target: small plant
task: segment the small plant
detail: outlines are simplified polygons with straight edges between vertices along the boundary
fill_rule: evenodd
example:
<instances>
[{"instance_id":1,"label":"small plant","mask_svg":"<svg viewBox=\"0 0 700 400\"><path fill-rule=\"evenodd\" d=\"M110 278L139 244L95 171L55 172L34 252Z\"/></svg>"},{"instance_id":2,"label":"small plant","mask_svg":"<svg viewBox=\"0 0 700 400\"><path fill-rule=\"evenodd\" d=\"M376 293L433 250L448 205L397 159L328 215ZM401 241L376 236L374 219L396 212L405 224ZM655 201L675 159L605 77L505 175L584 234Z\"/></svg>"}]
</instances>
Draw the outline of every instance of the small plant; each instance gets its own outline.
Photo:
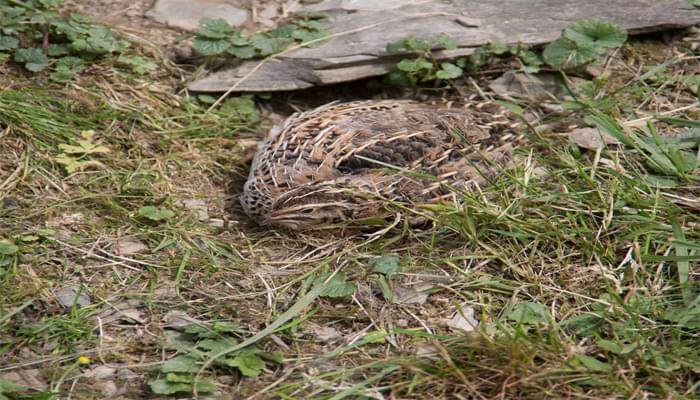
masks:
<instances>
[{"instance_id":1,"label":"small plant","mask_svg":"<svg viewBox=\"0 0 700 400\"><path fill-rule=\"evenodd\" d=\"M615 24L611 22L594 19L578 21L572 26L564 30L560 38L547 45L543 52L544 61L549 65L560 70L575 70L597 61L608 49L621 47L626 41L627 33Z\"/></svg>"},{"instance_id":2,"label":"small plant","mask_svg":"<svg viewBox=\"0 0 700 400\"><path fill-rule=\"evenodd\" d=\"M80 132L82 139L77 141L77 145L63 144L57 145L62 153L55 157L55 161L63 165L68 173L72 173L78 171L82 171L89 168L99 167L103 166L100 162L89 158L93 154L105 154L110 152L110 149L95 142L95 131L89 130Z\"/></svg>"},{"instance_id":3,"label":"small plant","mask_svg":"<svg viewBox=\"0 0 700 400\"><path fill-rule=\"evenodd\" d=\"M456 45L453 39L446 35L442 35L430 40L410 37L388 45L386 49L390 52L407 52L415 57L401 60L397 65L397 69L389 74L388 78L390 82L395 84L415 86L419 83L436 80L449 80L458 78L463 75L465 71L475 71L492 62L498 57L510 55L517 57L522 62L522 69L528 72L537 72L542 63L538 55L521 44L509 47L499 43L491 43L476 49L474 53L466 57L459 58L453 62L443 61L438 61L432 51L444 49L449 50L455 49Z\"/></svg>"},{"instance_id":4,"label":"small plant","mask_svg":"<svg viewBox=\"0 0 700 400\"><path fill-rule=\"evenodd\" d=\"M236 341L235 336L242 333L237 325L229 322L215 322L209 327L198 325L190 325L184 328L183 336L175 342L170 342L168 346L177 350L179 354L165 362L160 369L164 377L149 381L149 385L153 393L167 395L178 393L192 393L194 389L195 376L204 362L213 356L235 345ZM255 346L250 346L217 359L213 364L222 369L234 369L246 377L256 377L260 375L268 362L281 363L281 354L266 352ZM197 383L197 391L201 393L210 393L218 388L213 380L201 379Z\"/></svg>"},{"instance_id":5,"label":"small plant","mask_svg":"<svg viewBox=\"0 0 700 400\"><path fill-rule=\"evenodd\" d=\"M63 0L32 0L26 1L0 0L0 61L10 59L32 72L40 72L52 66L51 80L61 83L69 82L77 74L83 72L87 64L99 60L108 55L123 53L129 46L128 42L118 39L109 28L94 24L87 16L76 14L64 16L57 12ZM134 71L139 74L156 68L153 64L138 58L122 56L120 63L133 67Z\"/></svg>"},{"instance_id":6,"label":"small plant","mask_svg":"<svg viewBox=\"0 0 700 400\"><path fill-rule=\"evenodd\" d=\"M317 16L310 16L268 31L256 33L250 36L244 36L242 30L231 26L225 20L205 18L200 21L200 28L196 34L193 45L194 50L204 56L228 55L240 59L248 59L264 57L284 51L289 46L294 43L304 43L325 37L327 33ZM312 43L310 47L319 46L321 41Z\"/></svg>"},{"instance_id":7,"label":"small plant","mask_svg":"<svg viewBox=\"0 0 700 400\"><path fill-rule=\"evenodd\" d=\"M402 59L397 65L395 70L388 75L388 81L394 84L415 86L420 83L436 80L446 80L455 79L467 72L473 72L493 62L499 57L513 56L520 62L522 71L535 74L545 64L560 70L576 70L599 60L607 49L620 47L626 42L627 33L612 22L591 19L580 21L563 31L560 38L546 46L541 56L522 44L510 46L499 43L490 43L475 50L471 55L451 61L438 61L432 52L443 49L450 50L457 48L454 40L444 34L429 40L417 38L412 36L388 45L387 52L403 52L413 55L413 58Z\"/></svg>"}]
</instances>

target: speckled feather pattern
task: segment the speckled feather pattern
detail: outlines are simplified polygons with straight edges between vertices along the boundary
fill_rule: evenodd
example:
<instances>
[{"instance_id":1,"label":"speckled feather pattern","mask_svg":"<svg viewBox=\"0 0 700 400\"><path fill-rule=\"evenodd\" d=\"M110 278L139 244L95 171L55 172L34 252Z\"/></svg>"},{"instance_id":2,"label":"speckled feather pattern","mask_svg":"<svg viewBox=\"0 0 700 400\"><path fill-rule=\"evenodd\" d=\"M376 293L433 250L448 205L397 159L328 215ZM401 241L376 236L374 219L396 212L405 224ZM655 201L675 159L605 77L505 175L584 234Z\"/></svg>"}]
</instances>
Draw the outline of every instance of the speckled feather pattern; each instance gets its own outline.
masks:
<instances>
[{"instance_id":1,"label":"speckled feather pattern","mask_svg":"<svg viewBox=\"0 0 700 400\"><path fill-rule=\"evenodd\" d=\"M507 117L507 111L494 103L485 102L451 108L400 100L369 100L343 103L331 103L309 111L295 114L273 129L256 153L241 200L245 213L262 223L301 229L381 216L384 202L393 201L420 203L432 203L447 200L452 192L445 190L445 184L464 190L484 182L485 178L493 176L510 158L516 138L511 132L517 124Z\"/></svg>"}]
</instances>

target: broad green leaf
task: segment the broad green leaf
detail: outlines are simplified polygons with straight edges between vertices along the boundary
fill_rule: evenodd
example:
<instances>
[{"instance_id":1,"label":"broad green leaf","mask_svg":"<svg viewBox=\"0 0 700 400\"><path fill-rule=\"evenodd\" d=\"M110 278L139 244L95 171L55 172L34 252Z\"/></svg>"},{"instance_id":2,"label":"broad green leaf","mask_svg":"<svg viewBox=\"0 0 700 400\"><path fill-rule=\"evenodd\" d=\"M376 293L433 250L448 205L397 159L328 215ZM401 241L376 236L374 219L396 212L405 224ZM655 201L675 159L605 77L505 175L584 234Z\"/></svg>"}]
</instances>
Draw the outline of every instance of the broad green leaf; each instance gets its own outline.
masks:
<instances>
[{"instance_id":1,"label":"broad green leaf","mask_svg":"<svg viewBox=\"0 0 700 400\"><path fill-rule=\"evenodd\" d=\"M175 215L173 211L162 208L160 208L153 206L144 206L139 209L138 214L143 217L147 218L153 221L159 221L173 217Z\"/></svg>"},{"instance_id":2,"label":"broad green leaf","mask_svg":"<svg viewBox=\"0 0 700 400\"><path fill-rule=\"evenodd\" d=\"M346 272L342 271L335 274L321 294L321 296L334 298L339 297L343 297L352 294L356 291L357 287L354 282L347 282ZM325 274L315 279L317 285L326 280L329 274Z\"/></svg>"},{"instance_id":3,"label":"broad green leaf","mask_svg":"<svg viewBox=\"0 0 700 400\"><path fill-rule=\"evenodd\" d=\"M0 35L0 51L6 50L10 50L18 47L19 43L19 42L16 38L9 36Z\"/></svg>"},{"instance_id":4,"label":"broad green leaf","mask_svg":"<svg viewBox=\"0 0 700 400\"><path fill-rule=\"evenodd\" d=\"M157 69L157 64L143 57L139 56L134 56L120 55L117 60L117 62L123 64L131 66L133 71L137 74L142 75L146 74L153 71Z\"/></svg>"},{"instance_id":5,"label":"broad green leaf","mask_svg":"<svg viewBox=\"0 0 700 400\"><path fill-rule=\"evenodd\" d=\"M213 323L212 328L215 332L226 333L239 333L243 331L241 325L237 323L228 321L219 321Z\"/></svg>"},{"instance_id":6,"label":"broad green leaf","mask_svg":"<svg viewBox=\"0 0 700 400\"><path fill-rule=\"evenodd\" d=\"M627 32L623 30L618 26L612 22L595 19L581 20L565 30L563 36L579 44L583 43L596 45L605 48L616 48L621 46L627 41Z\"/></svg>"},{"instance_id":7,"label":"broad green leaf","mask_svg":"<svg viewBox=\"0 0 700 400\"><path fill-rule=\"evenodd\" d=\"M328 34L324 31L304 29L299 29L292 32L292 37L302 42L308 42L322 38ZM317 44L315 43L310 45L313 47Z\"/></svg>"},{"instance_id":8,"label":"broad green leaf","mask_svg":"<svg viewBox=\"0 0 700 400\"><path fill-rule=\"evenodd\" d=\"M197 35L207 38L212 39L226 39L234 34L235 30L228 22L221 18L217 19L208 18L204 18L199 20L200 28L197 32Z\"/></svg>"},{"instance_id":9,"label":"broad green leaf","mask_svg":"<svg viewBox=\"0 0 700 400\"><path fill-rule=\"evenodd\" d=\"M596 345L602 349L603 349L616 354L621 354L623 350L623 346L615 342L608 340L604 340L602 339L597 341Z\"/></svg>"},{"instance_id":10,"label":"broad green leaf","mask_svg":"<svg viewBox=\"0 0 700 400\"><path fill-rule=\"evenodd\" d=\"M270 37L260 34L256 34L251 37L251 43L254 47L260 51L261 55L265 56L278 53L286 49L293 41L291 38L279 37Z\"/></svg>"},{"instance_id":11,"label":"broad green leaf","mask_svg":"<svg viewBox=\"0 0 700 400\"><path fill-rule=\"evenodd\" d=\"M16 62L24 63L25 68L30 71L35 72L41 71L46 68L49 64L49 60L40 48L27 48L25 49L20 49L16 51L14 58Z\"/></svg>"},{"instance_id":12,"label":"broad green leaf","mask_svg":"<svg viewBox=\"0 0 700 400\"><path fill-rule=\"evenodd\" d=\"M191 383L169 381L166 379L158 379L156 380L152 380L148 382L150 388L153 393L165 395L170 395L178 393L193 393L193 384ZM202 380L198 382L197 387L198 392L203 393L210 393L216 390L217 386L215 382L208 380ZM175 376L168 374L169 378L176 379Z\"/></svg>"},{"instance_id":13,"label":"broad green leaf","mask_svg":"<svg viewBox=\"0 0 700 400\"><path fill-rule=\"evenodd\" d=\"M496 42L486 44L485 48L491 53L496 55L500 55L504 54L508 51L508 47L504 44Z\"/></svg>"},{"instance_id":14,"label":"broad green leaf","mask_svg":"<svg viewBox=\"0 0 700 400\"><path fill-rule=\"evenodd\" d=\"M237 114L242 117L244 117L247 121L254 122L259 120L260 116L260 112L254 100L250 96L242 95L244 96L232 97L227 99L221 106L221 111L228 114Z\"/></svg>"},{"instance_id":15,"label":"broad green leaf","mask_svg":"<svg viewBox=\"0 0 700 400\"><path fill-rule=\"evenodd\" d=\"M574 359L584 366L588 370L596 372L608 372L612 371L612 367L608 364L597 359L593 357L581 354L579 354Z\"/></svg>"},{"instance_id":16,"label":"broad green leaf","mask_svg":"<svg viewBox=\"0 0 700 400\"><path fill-rule=\"evenodd\" d=\"M70 53L70 49L68 45L66 44L49 44L47 51L47 54L52 57L56 57L60 56L67 55Z\"/></svg>"},{"instance_id":17,"label":"broad green leaf","mask_svg":"<svg viewBox=\"0 0 700 400\"><path fill-rule=\"evenodd\" d=\"M549 65L553 67L565 70L579 68L596 60L600 56L602 48L588 42L581 43L562 37L547 45L543 52L544 61Z\"/></svg>"},{"instance_id":18,"label":"broad green leaf","mask_svg":"<svg viewBox=\"0 0 700 400\"><path fill-rule=\"evenodd\" d=\"M256 49L252 46L231 46L225 52L237 58L242 59L250 59L256 56Z\"/></svg>"},{"instance_id":19,"label":"broad green leaf","mask_svg":"<svg viewBox=\"0 0 700 400\"><path fill-rule=\"evenodd\" d=\"M17 253L19 249L16 245L12 243L7 240L0 240L0 255L13 255Z\"/></svg>"},{"instance_id":20,"label":"broad green leaf","mask_svg":"<svg viewBox=\"0 0 700 400\"><path fill-rule=\"evenodd\" d=\"M452 50L457 48L456 42L449 36L445 34L439 36L434 40L435 44L440 46L448 50Z\"/></svg>"},{"instance_id":21,"label":"broad green leaf","mask_svg":"<svg viewBox=\"0 0 700 400\"><path fill-rule=\"evenodd\" d=\"M168 360L160 367L163 372L175 372L194 373L198 371L197 360L191 356L185 355L180 355Z\"/></svg>"},{"instance_id":22,"label":"broad green leaf","mask_svg":"<svg viewBox=\"0 0 700 400\"><path fill-rule=\"evenodd\" d=\"M373 271L386 275L390 275L394 273L398 270L398 257L394 255L387 256L382 256L374 260L374 264Z\"/></svg>"},{"instance_id":23,"label":"broad green leaf","mask_svg":"<svg viewBox=\"0 0 700 400\"><path fill-rule=\"evenodd\" d=\"M533 324L547 322L548 316L545 306L539 303L531 302L524 302L518 304L511 310L507 316L510 320L525 324Z\"/></svg>"},{"instance_id":24,"label":"broad green leaf","mask_svg":"<svg viewBox=\"0 0 700 400\"><path fill-rule=\"evenodd\" d=\"M229 366L238 368L242 375L250 377L259 376L265 366L265 362L258 354L259 350L255 350L244 350L237 354L232 358L226 358L220 361L221 363Z\"/></svg>"},{"instance_id":25,"label":"broad green leaf","mask_svg":"<svg viewBox=\"0 0 700 400\"><path fill-rule=\"evenodd\" d=\"M196 38L193 42L192 46L195 51L204 56L212 56L221 54L227 51L231 46L229 42L225 40L212 40L204 38Z\"/></svg>"},{"instance_id":26,"label":"broad green leaf","mask_svg":"<svg viewBox=\"0 0 700 400\"><path fill-rule=\"evenodd\" d=\"M429 70L434 67L432 63L421 57L415 60L403 59L397 64L397 68L402 71L409 72L417 72L423 70Z\"/></svg>"},{"instance_id":27,"label":"broad green leaf","mask_svg":"<svg viewBox=\"0 0 700 400\"><path fill-rule=\"evenodd\" d=\"M406 39L405 44L409 50L421 52L422 51L429 51L434 46L427 40L423 39L413 36L411 36Z\"/></svg>"},{"instance_id":28,"label":"broad green leaf","mask_svg":"<svg viewBox=\"0 0 700 400\"><path fill-rule=\"evenodd\" d=\"M447 62L441 63L441 69L436 72L436 77L442 79L454 79L459 77L463 75L463 70L459 67L454 64Z\"/></svg>"},{"instance_id":29,"label":"broad green leaf","mask_svg":"<svg viewBox=\"0 0 700 400\"><path fill-rule=\"evenodd\" d=\"M234 341L226 339L205 339L200 341L196 343L197 348L204 350L209 353L215 354L220 352L236 344Z\"/></svg>"}]
</instances>

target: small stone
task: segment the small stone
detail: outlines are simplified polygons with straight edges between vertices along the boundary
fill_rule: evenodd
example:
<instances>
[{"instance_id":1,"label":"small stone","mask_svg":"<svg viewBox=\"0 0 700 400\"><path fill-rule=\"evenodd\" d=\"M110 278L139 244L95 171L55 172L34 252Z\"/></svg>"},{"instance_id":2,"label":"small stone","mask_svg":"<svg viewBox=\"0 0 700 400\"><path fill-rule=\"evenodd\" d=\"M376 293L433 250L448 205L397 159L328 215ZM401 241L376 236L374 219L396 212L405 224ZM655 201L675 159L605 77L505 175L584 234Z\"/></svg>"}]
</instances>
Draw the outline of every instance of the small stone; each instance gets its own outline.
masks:
<instances>
[{"instance_id":1,"label":"small stone","mask_svg":"<svg viewBox=\"0 0 700 400\"><path fill-rule=\"evenodd\" d=\"M97 386L101 393L105 395L107 398L115 396L118 392L118 390L117 386L114 381L108 380L110 381L102 381L97 383Z\"/></svg>"},{"instance_id":2,"label":"small stone","mask_svg":"<svg viewBox=\"0 0 700 400\"><path fill-rule=\"evenodd\" d=\"M104 379L108 378L112 376L116 373L116 369L104 365L100 365L86 372L85 372L84 376L89 378Z\"/></svg>"},{"instance_id":3,"label":"small stone","mask_svg":"<svg viewBox=\"0 0 700 400\"><path fill-rule=\"evenodd\" d=\"M129 369L120 369L117 373L117 377L120 379L127 380L131 380L135 379L139 377L139 375L133 371Z\"/></svg>"},{"instance_id":4,"label":"small stone","mask_svg":"<svg viewBox=\"0 0 700 400\"><path fill-rule=\"evenodd\" d=\"M115 248L118 255L123 256L127 256L147 251L148 247L143 243L137 240L124 238L126 239L119 239L116 244Z\"/></svg>"},{"instance_id":5,"label":"small stone","mask_svg":"<svg viewBox=\"0 0 700 400\"><path fill-rule=\"evenodd\" d=\"M572 130L568 135L568 138L574 143L580 147L595 151L603 148L607 144L620 144L614 137L602 132L598 128L585 127Z\"/></svg>"},{"instance_id":6,"label":"small stone","mask_svg":"<svg viewBox=\"0 0 700 400\"><path fill-rule=\"evenodd\" d=\"M248 12L221 0L157 0L152 9L145 14L147 16L170 27L182 29L188 31L196 31L199 27L199 21L203 18L223 19L233 26L239 26L246 22L248 18Z\"/></svg>"},{"instance_id":7,"label":"small stone","mask_svg":"<svg viewBox=\"0 0 700 400\"><path fill-rule=\"evenodd\" d=\"M314 329L314 333L318 338L319 340L324 341L331 341L337 339L341 337L341 335L335 328L331 327L319 327Z\"/></svg>"},{"instance_id":8,"label":"small stone","mask_svg":"<svg viewBox=\"0 0 700 400\"><path fill-rule=\"evenodd\" d=\"M205 221L209 220L208 208L206 202L202 200L198 199L184 199L177 202L176 203L177 206L183 207L197 212L197 216L199 221Z\"/></svg>"},{"instance_id":9,"label":"small stone","mask_svg":"<svg viewBox=\"0 0 700 400\"><path fill-rule=\"evenodd\" d=\"M394 296L394 302L400 304L423 304L427 301L428 295L426 292L418 290L408 287L396 286L394 289L395 298Z\"/></svg>"},{"instance_id":10,"label":"small stone","mask_svg":"<svg viewBox=\"0 0 700 400\"><path fill-rule=\"evenodd\" d=\"M83 307L91 304L89 296L78 288L79 287L72 286L66 287L59 290L54 294L57 300L63 307L68 308L72 307L75 304L80 307Z\"/></svg>"},{"instance_id":11,"label":"small stone","mask_svg":"<svg viewBox=\"0 0 700 400\"><path fill-rule=\"evenodd\" d=\"M195 324L201 324L201 322L194 318L189 316L188 314L182 311L178 310L171 310L164 315L163 320L166 327L175 328L183 328L190 325Z\"/></svg>"}]
</instances>

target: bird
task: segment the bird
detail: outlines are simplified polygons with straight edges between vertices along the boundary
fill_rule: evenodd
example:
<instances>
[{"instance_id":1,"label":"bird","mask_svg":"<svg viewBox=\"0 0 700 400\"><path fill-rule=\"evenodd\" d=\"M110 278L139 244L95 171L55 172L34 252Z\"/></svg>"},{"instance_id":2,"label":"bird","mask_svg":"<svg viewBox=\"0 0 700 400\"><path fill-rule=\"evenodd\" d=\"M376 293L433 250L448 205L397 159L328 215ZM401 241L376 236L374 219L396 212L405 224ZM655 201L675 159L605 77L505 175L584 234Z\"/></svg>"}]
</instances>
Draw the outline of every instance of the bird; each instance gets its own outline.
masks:
<instances>
[{"instance_id":1,"label":"bird","mask_svg":"<svg viewBox=\"0 0 700 400\"><path fill-rule=\"evenodd\" d=\"M326 229L354 225L361 226L392 217L391 204L433 204L453 200L457 190L471 190L495 177L512 158L513 150L524 136L516 134L519 123L504 107L492 101L468 102L461 106L450 104L433 104L411 100L359 100L346 102L332 102L308 111L296 113L271 129L266 140L259 145L239 201L246 214L262 225L299 231Z\"/></svg>"}]
</instances>

